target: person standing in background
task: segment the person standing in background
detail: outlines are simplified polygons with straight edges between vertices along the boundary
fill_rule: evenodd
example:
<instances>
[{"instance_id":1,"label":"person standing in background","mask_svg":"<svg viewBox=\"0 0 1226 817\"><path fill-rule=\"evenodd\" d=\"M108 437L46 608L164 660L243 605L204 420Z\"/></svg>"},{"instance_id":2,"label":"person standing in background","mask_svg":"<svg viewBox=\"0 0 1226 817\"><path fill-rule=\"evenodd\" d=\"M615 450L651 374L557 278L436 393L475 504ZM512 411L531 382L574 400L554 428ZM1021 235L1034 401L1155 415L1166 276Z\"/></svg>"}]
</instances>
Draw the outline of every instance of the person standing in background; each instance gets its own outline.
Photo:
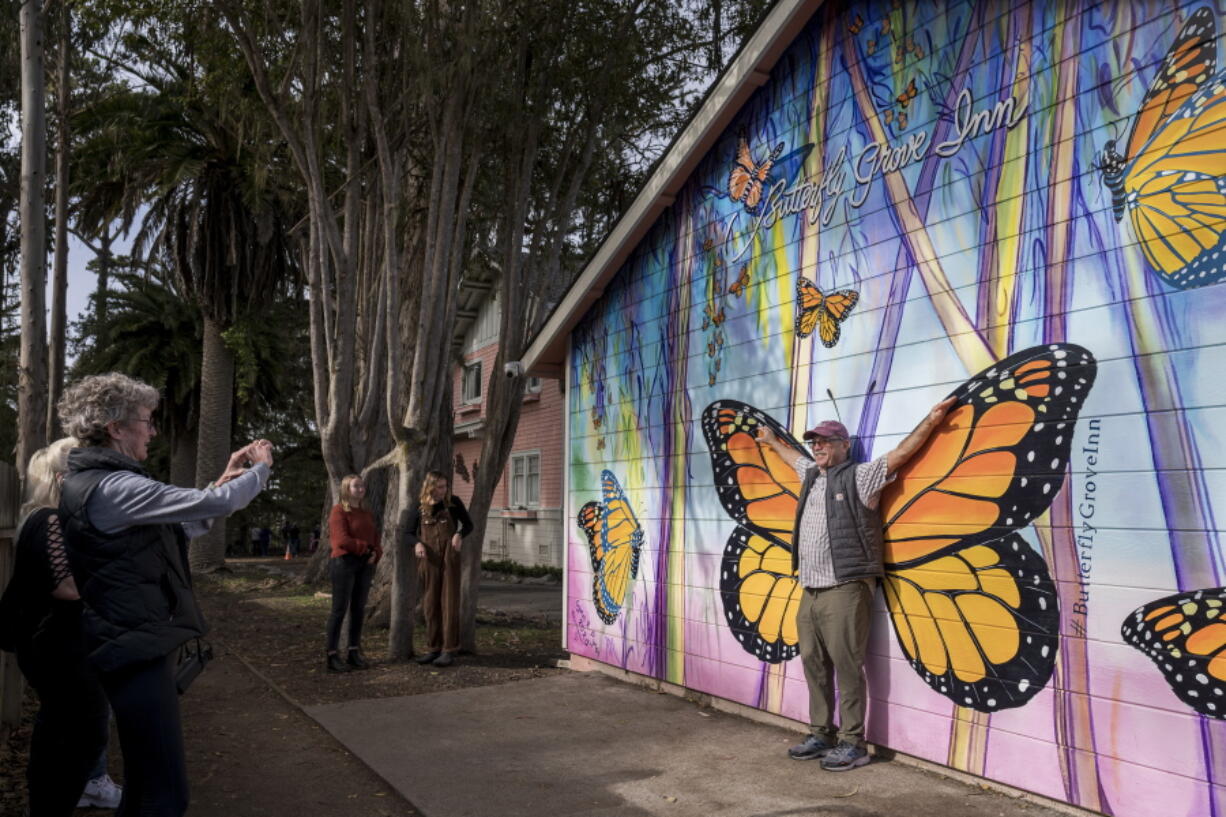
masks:
<instances>
[{"instance_id":1,"label":"person standing in background","mask_svg":"<svg viewBox=\"0 0 1226 817\"><path fill-rule=\"evenodd\" d=\"M410 516L406 532L406 544L413 546L418 562L421 602L427 628L427 652L416 659L418 663L445 667L453 663L455 654L459 651L460 551L463 538L473 530L473 524L462 501L451 493L448 478L440 471L430 471L425 477L419 499L419 505Z\"/></svg>"},{"instance_id":2,"label":"person standing in background","mask_svg":"<svg viewBox=\"0 0 1226 817\"><path fill-rule=\"evenodd\" d=\"M329 515L329 531L331 547L330 570L332 586L332 605L327 624L325 668L329 672L346 672L352 669L366 669L369 665L359 649L366 603L375 567L382 556L379 532L372 515L363 505L367 487L360 475L351 474L341 479L340 502L333 506ZM347 612L349 616L348 646L346 659L342 660L339 655L340 632Z\"/></svg>"}]
</instances>

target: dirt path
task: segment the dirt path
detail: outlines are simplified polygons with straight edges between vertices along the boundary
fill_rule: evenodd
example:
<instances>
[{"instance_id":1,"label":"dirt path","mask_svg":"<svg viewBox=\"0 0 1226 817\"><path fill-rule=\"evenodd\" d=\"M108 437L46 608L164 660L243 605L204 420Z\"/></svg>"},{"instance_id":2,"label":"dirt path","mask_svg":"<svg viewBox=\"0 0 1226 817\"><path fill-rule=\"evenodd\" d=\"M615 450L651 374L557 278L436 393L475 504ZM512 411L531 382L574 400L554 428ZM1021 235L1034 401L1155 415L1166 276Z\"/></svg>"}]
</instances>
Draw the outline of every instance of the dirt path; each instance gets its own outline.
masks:
<instances>
[{"instance_id":1,"label":"dirt path","mask_svg":"<svg viewBox=\"0 0 1226 817\"><path fill-rule=\"evenodd\" d=\"M192 790L191 816L196 817L265 817L269 815L309 814L313 817L349 817L353 815L400 817L420 813L299 710L291 705L222 646L221 653L183 700L186 745Z\"/></svg>"}]
</instances>

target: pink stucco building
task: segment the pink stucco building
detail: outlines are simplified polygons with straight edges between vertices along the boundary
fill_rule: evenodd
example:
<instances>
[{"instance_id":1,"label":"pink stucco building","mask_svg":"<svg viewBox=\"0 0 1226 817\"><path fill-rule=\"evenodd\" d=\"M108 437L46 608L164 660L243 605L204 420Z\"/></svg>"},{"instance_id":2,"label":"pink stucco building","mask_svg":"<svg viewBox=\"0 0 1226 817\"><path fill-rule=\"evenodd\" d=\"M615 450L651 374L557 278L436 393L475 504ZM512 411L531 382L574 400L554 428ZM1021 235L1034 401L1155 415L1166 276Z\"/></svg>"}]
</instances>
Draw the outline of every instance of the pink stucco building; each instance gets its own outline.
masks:
<instances>
[{"instance_id":1,"label":"pink stucco building","mask_svg":"<svg viewBox=\"0 0 1226 817\"><path fill-rule=\"evenodd\" d=\"M484 557L493 560L508 559L526 565L562 566L562 456L564 439L563 398L560 381L532 378L525 389L521 416L512 452L495 492L485 534ZM478 470L491 376L503 376L493 370L497 349L500 312L497 297L488 297L481 302L461 346L461 362L453 373L454 439L453 491L467 504L471 504L474 470Z\"/></svg>"}]
</instances>

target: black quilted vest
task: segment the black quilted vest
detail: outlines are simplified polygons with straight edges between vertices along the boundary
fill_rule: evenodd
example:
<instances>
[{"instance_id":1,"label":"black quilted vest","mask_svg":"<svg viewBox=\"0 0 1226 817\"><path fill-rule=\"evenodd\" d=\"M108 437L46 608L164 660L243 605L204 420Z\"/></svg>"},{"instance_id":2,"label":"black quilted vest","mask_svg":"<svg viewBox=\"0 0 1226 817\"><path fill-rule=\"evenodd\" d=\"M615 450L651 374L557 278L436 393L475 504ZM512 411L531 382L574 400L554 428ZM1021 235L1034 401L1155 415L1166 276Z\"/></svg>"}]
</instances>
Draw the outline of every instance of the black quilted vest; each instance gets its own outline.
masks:
<instances>
[{"instance_id":1,"label":"black quilted vest","mask_svg":"<svg viewBox=\"0 0 1226 817\"><path fill-rule=\"evenodd\" d=\"M826 491L827 522L831 545L832 560L836 577L840 583L863 578L879 577L883 575L882 563L883 531L879 512L864 505L859 499L855 481L855 462L849 460L827 470ZM806 473L799 497L794 526L796 534L792 555L793 572L799 570L799 534L801 519L809 495L819 473L819 468L812 468Z\"/></svg>"},{"instance_id":2,"label":"black quilted vest","mask_svg":"<svg viewBox=\"0 0 1226 817\"><path fill-rule=\"evenodd\" d=\"M86 508L93 492L104 478L120 470L148 476L135 461L106 447L77 448L69 453L68 472L63 482L60 515L68 558L84 606L83 619L89 660L101 671L112 671L128 665L168 655L190 639L204 634L208 630L193 595L187 559L187 540L178 524L140 525L107 535L92 527Z\"/></svg>"}]
</instances>

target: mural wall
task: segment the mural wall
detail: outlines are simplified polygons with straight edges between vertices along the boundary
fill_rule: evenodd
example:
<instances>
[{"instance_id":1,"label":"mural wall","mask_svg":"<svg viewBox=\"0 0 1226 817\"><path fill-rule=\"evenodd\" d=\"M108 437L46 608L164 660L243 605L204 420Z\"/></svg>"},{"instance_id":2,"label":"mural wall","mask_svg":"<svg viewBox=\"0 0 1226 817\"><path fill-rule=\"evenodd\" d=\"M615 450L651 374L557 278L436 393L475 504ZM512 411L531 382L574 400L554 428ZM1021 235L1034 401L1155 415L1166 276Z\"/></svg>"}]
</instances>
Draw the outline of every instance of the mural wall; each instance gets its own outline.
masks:
<instances>
[{"instance_id":1,"label":"mural wall","mask_svg":"<svg viewBox=\"0 0 1226 817\"><path fill-rule=\"evenodd\" d=\"M870 645L868 738L877 743L1112 815L1226 815L1226 562L1220 518L1226 515L1226 82L1223 8L1212 3L882 2L821 9L573 334L569 370L568 647L577 654L804 721L808 707L793 622L799 593L789 559L798 479L790 466L751 442L755 426L769 424L803 456L802 429L836 416L853 429L862 459L888 452L946 394L960 398L942 429L883 496L887 563Z\"/></svg>"}]
</instances>

